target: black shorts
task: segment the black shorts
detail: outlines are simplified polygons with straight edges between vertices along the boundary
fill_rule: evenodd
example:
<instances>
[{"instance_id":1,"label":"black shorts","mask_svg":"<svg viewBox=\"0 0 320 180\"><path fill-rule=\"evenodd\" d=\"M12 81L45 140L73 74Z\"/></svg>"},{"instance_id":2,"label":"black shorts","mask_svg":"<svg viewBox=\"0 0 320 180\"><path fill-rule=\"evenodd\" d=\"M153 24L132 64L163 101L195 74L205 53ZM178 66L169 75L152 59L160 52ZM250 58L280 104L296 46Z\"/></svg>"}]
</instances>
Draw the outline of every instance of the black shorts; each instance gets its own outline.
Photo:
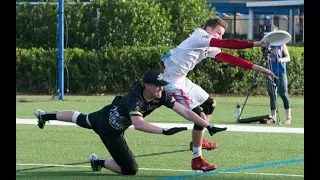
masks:
<instances>
[{"instance_id":1,"label":"black shorts","mask_svg":"<svg viewBox=\"0 0 320 180\"><path fill-rule=\"evenodd\" d=\"M93 129L97 133L112 157L115 161L121 168L123 174L130 174L130 172L136 172L138 167L134 156L127 144L127 143L124 137L124 132L116 130L109 125L109 112L110 106L108 105L98 111L85 115L86 118L79 116L77 120L77 124L82 127L89 129Z\"/></svg>"}]
</instances>

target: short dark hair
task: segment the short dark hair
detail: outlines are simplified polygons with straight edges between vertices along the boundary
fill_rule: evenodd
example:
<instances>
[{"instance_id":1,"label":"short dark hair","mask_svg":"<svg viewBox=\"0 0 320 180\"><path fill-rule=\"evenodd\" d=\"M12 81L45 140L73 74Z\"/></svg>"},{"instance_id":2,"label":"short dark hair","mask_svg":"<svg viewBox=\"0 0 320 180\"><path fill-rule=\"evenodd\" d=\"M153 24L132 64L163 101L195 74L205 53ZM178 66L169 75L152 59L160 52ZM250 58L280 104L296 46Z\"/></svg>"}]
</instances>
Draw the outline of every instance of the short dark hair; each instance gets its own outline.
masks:
<instances>
[{"instance_id":1,"label":"short dark hair","mask_svg":"<svg viewBox=\"0 0 320 180\"><path fill-rule=\"evenodd\" d=\"M216 18L211 18L206 21L203 27L203 28L205 31L207 27L210 27L214 29L217 25L219 25L223 27L225 29L227 29L227 24L224 20L219 17L214 17Z\"/></svg>"}]
</instances>

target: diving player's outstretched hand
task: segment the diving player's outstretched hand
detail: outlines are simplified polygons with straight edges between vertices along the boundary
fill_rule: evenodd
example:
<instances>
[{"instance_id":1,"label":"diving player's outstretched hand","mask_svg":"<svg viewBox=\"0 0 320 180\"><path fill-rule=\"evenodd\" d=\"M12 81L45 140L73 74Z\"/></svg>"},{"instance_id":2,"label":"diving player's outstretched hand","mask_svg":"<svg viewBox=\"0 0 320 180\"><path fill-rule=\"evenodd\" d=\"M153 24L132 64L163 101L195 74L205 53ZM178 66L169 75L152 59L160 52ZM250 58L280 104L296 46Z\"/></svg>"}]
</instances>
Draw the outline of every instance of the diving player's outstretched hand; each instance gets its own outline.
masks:
<instances>
[{"instance_id":1,"label":"diving player's outstretched hand","mask_svg":"<svg viewBox=\"0 0 320 180\"><path fill-rule=\"evenodd\" d=\"M208 131L212 137L215 133L217 133L218 132L227 130L226 126L225 128L223 128L215 127L214 125L210 125L208 126L207 127Z\"/></svg>"},{"instance_id":2,"label":"diving player's outstretched hand","mask_svg":"<svg viewBox=\"0 0 320 180\"><path fill-rule=\"evenodd\" d=\"M164 128L162 133L165 135L172 135L181 131L187 130L187 127L176 127L172 128Z\"/></svg>"}]
</instances>

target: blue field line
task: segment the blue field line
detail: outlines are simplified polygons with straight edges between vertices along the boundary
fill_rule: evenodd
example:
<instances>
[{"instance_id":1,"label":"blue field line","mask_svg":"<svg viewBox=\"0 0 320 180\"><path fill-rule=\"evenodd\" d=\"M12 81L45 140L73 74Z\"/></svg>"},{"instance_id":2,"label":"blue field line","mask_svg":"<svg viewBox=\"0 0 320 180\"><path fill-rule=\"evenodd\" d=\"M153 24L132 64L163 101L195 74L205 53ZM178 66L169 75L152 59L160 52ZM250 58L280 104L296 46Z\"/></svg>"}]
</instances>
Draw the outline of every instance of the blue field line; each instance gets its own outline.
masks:
<instances>
[{"instance_id":1,"label":"blue field line","mask_svg":"<svg viewBox=\"0 0 320 180\"><path fill-rule=\"evenodd\" d=\"M304 160L304 158L296 158L298 159L293 159L289 160L274 162L266 163L253 165L241 167L233 168L222 170L213 171L209 172L197 173L190 174L178 176L169 177L165 178L161 178L160 180L174 180L191 178L195 178L205 176L213 175L217 174L234 172L246 170L248 170L260 168L273 166L289 164L301 162L305 161Z\"/></svg>"}]
</instances>

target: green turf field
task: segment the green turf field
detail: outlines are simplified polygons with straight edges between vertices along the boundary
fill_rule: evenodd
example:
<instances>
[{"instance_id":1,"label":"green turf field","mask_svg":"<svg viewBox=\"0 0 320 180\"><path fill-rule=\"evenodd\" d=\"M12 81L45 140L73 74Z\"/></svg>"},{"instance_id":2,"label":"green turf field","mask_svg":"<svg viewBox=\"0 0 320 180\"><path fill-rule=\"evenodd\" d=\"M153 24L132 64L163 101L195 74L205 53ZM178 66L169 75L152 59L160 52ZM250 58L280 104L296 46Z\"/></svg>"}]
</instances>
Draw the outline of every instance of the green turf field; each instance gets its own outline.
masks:
<instances>
[{"instance_id":1,"label":"green turf field","mask_svg":"<svg viewBox=\"0 0 320 180\"><path fill-rule=\"evenodd\" d=\"M66 180L75 179L96 180L109 178L118 180L127 179L156 179L160 180L171 179L193 179L240 180L244 179L255 180L287 180L304 179L304 134L288 133L262 133L225 131L212 136L205 132L205 137L211 141L215 141L219 144L218 148L212 151L203 151L204 158L210 163L217 164L218 170L206 173L191 171L190 165L192 154L188 149L191 138L191 129L172 136L157 135L140 132L130 128L126 132L125 136L130 147L137 158L139 170L135 176L121 176L104 169L98 172L91 171L87 158L90 153L94 153L100 157L110 157L97 135L90 130L85 129L75 126L64 126L48 125L42 130L35 125L16 124L16 179L31 179L48 180L59 179ZM32 114L35 108L40 108L46 111L62 110L66 109L79 111L86 113L100 109L104 105L113 101L111 96L66 96L64 101L39 101L49 99L49 96L17 96L18 99L36 100L40 102L16 103L16 118L29 119L34 119ZM216 124L234 124L234 116L236 103L243 104L245 97L213 97L218 101L212 121ZM242 117L246 117L269 114L268 97L249 97L247 104ZM171 110L164 107L158 109L151 115L145 119L151 122L189 123ZM293 125L281 125L281 127L304 127L304 97L291 97ZM282 102L278 101L281 120L285 118ZM275 127L275 124L259 124L255 123L245 125ZM243 124L237 124L240 128Z\"/></svg>"},{"instance_id":2,"label":"green turf field","mask_svg":"<svg viewBox=\"0 0 320 180\"><path fill-rule=\"evenodd\" d=\"M87 113L98 110L113 100L113 96L65 96L65 101L48 101L51 96L17 96L16 99L19 100L24 99L32 102L20 103L16 103L16 118L34 118L33 114L32 114L35 108L40 108L46 111L73 110L77 110L84 113ZM246 98L247 97L230 97L212 96L217 102L217 106L215 109L214 114L211 120L212 123L223 124L235 124L235 109L237 102L242 106ZM264 115L268 115L270 113L269 106L269 97L251 97L250 95L243 110L242 117L245 118ZM160 107L148 116L145 118L150 122L190 123L171 110L165 107ZM290 97L292 108L292 125L289 127L304 127L304 97ZM281 122L286 119L282 101L279 96L278 102L280 118Z\"/></svg>"}]
</instances>

